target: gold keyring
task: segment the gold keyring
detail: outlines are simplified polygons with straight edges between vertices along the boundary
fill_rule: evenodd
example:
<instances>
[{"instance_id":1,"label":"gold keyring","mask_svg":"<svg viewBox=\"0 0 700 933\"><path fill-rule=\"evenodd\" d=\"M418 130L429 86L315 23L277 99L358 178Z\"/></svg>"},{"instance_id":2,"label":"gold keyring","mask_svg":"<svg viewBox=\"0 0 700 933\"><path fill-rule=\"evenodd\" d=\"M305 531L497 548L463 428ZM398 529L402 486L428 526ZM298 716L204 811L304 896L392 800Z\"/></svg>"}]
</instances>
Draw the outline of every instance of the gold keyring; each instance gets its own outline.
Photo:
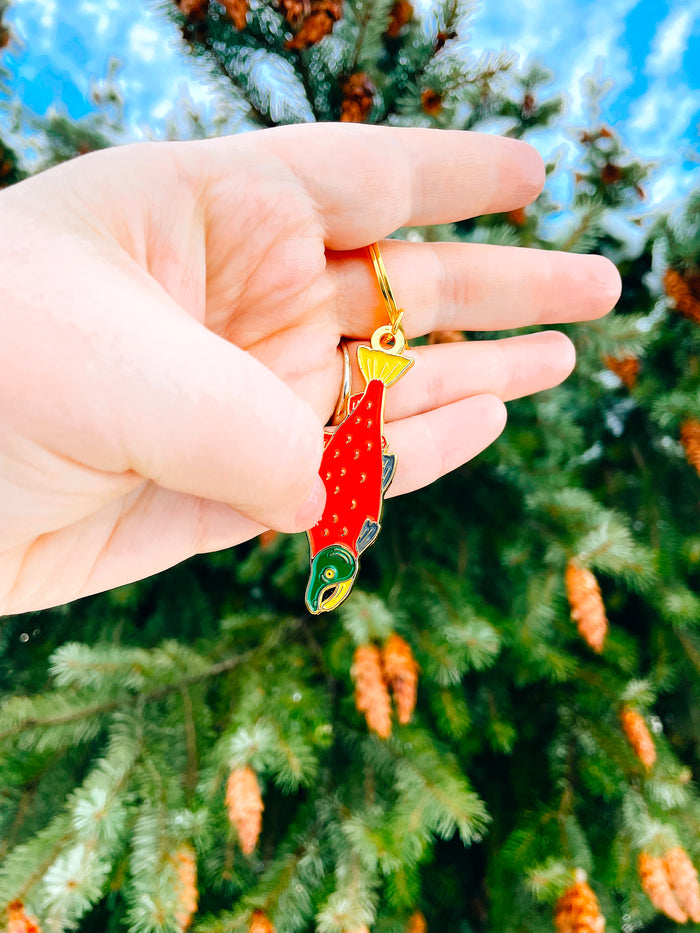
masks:
<instances>
[{"instance_id":1,"label":"gold keyring","mask_svg":"<svg viewBox=\"0 0 700 933\"><path fill-rule=\"evenodd\" d=\"M352 375L351 363L346 338L341 338L340 345L343 355L343 379L340 393L331 419L329 423L333 426L339 424L347 415L347 407L351 389Z\"/></svg>"},{"instance_id":2,"label":"gold keyring","mask_svg":"<svg viewBox=\"0 0 700 933\"><path fill-rule=\"evenodd\" d=\"M378 244L376 243L369 245L368 249L378 281L391 323L391 331L395 336L398 332L402 332L405 342L405 335L403 331L402 322L404 311L397 306L389 281Z\"/></svg>"}]
</instances>

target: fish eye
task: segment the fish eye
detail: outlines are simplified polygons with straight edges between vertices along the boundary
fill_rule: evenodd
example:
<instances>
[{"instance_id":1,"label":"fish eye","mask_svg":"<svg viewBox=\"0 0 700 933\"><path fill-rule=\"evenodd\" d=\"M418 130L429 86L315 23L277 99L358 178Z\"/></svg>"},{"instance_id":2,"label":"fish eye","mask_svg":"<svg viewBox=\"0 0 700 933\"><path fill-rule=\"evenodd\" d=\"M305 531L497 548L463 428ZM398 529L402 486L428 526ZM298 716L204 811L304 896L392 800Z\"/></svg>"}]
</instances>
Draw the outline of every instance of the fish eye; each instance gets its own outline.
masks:
<instances>
[{"instance_id":1,"label":"fish eye","mask_svg":"<svg viewBox=\"0 0 700 933\"><path fill-rule=\"evenodd\" d=\"M336 572L334 568L327 568L323 571L322 576L327 580L331 580L336 576Z\"/></svg>"}]
</instances>

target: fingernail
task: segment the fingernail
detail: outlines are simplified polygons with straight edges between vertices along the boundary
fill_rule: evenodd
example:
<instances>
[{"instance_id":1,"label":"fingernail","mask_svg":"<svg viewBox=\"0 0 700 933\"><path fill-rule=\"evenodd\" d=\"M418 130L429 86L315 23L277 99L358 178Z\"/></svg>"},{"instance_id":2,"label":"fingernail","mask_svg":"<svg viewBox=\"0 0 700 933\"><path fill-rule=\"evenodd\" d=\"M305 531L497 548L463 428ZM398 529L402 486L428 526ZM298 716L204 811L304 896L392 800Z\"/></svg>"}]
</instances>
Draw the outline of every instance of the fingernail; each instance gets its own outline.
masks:
<instances>
[{"instance_id":1,"label":"fingernail","mask_svg":"<svg viewBox=\"0 0 700 933\"><path fill-rule=\"evenodd\" d=\"M326 500L326 490L320 477L316 476L312 490L310 495L301 506L297 512L295 521L297 526L300 530L305 530L311 528L322 516Z\"/></svg>"}]
</instances>

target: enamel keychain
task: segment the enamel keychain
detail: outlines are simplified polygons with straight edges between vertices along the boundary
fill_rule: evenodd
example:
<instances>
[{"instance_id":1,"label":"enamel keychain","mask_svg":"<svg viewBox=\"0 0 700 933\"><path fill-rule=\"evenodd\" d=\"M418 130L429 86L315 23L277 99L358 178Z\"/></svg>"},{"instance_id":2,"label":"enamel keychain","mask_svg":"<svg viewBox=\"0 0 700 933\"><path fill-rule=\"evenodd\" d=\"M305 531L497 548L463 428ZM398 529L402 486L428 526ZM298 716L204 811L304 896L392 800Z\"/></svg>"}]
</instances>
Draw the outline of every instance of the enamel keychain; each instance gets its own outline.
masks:
<instances>
[{"instance_id":1,"label":"enamel keychain","mask_svg":"<svg viewBox=\"0 0 700 933\"><path fill-rule=\"evenodd\" d=\"M396 455L389 452L383 432L385 391L413 365L413 359L403 355L407 340L402 326L403 311L397 308L378 246L374 244L368 247L391 324L378 327L371 336L371 346L360 345L357 350L357 362L366 384L364 392L350 396L350 364L349 353L343 341L344 365L343 391L336 410L337 426L325 432L325 447L319 472L328 496L321 520L307 532L310 545L311 568L306 593L306 606L309 612L316 614L334 609L348 597L358 573L360 556L376 539L379 533L383 499L396 471Z\"/></svg>"}]
</instances>

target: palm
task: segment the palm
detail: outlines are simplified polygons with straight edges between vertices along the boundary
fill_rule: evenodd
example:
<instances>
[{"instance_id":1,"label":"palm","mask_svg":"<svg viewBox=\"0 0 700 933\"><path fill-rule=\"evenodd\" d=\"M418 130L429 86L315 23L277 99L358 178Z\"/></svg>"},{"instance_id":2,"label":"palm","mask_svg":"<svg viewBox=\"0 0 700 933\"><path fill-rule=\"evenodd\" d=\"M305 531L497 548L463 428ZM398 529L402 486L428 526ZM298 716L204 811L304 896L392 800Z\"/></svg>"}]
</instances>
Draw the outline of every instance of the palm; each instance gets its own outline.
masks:
<instances>
[{"instance_id":1,"label":"palm","mask_svg":"<svg viewBox=\"0 0 700 933\"><path fill-rule=\"evenodd\" d=\"M285 486L285 468L306 435L285 419L286 389L256 378L241 386L226 369L248 364L240 356L229 359L232 345L248 352L312 408L321 427L333 409L341 382L340 337L365 340L384 319L380 296L363 247L404 224L431 223L523 205L535 195L538 181L525 181L520 144L461 135L318 125L251 134L231 140L117 150L63 167L7 192L4 206L21 214L27 228L42 230L48 201L69 233L55 240L57 220L52 214L45 238L32 232L27 249L42 258L35 273L51 283L61 305L45 320L26 314L27 330L12 320L24 353L2 360L7 380L29 381L25 407L17 406L5 429L7 469L0 477L12 506L0 562L0 612L40 608L148 575L198 552L229 546L261 531L262 521L290 527L285 497L298 496L313 463L306 463L292 491ZM387 398L387 437L400 462L392 493L414 490L470 458L495 438L502 428L502 400L554 385L567 375L574 358L562 334L545 333L502 341L416 349L411 379L397 384ZM405 306L408 338L442 328L479 329L591 317L609 310L618 286L615 272L598 258L451 244L427 246L390 242L384 254L399 302ZM14 482L16 450L27 448L37 464L35 485ZM454 165L466 157L475 176L474 188L454 197ZM39 331L52 347L51 361L31 392ZM60 415L36 405L47 390L58 400ZM435 195L420 178L429 163ZM64 314L81 329L62 327ZM202 326L224 340L204 338ZM479 185L479 164L490 185Z\"/></svg>"}]
</instances>

